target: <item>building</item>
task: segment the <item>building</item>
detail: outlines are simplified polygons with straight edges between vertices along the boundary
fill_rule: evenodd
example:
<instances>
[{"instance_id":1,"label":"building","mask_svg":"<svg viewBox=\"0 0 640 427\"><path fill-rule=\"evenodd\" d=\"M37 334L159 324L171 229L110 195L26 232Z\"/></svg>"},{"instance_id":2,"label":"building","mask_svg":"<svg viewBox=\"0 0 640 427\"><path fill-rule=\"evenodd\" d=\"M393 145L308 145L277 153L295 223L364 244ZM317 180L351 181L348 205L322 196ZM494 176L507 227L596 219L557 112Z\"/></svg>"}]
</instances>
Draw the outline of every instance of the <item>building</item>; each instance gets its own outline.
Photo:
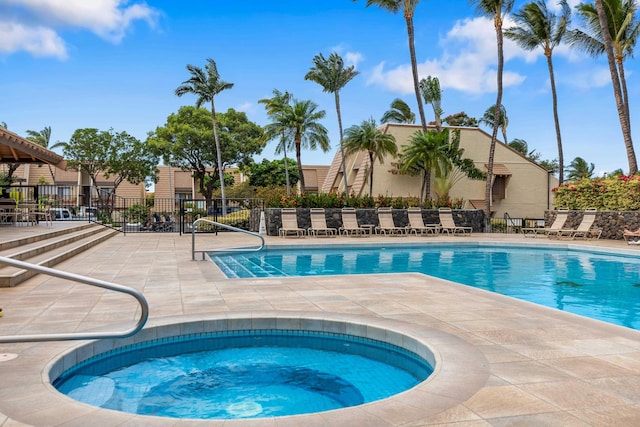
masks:
<instances>
[{"instance_id":1,"label":"building","mask_svg":"<svg viewBox=\"0 0 640 427\"><path fill-rule=\"evenodd\" d=\"M506 212L512 217L529 218L542 218L546 210L553 208L553 194L551 190L559 184L557 178L551 173L499 141L495 148L492 215L502 217ZM398 160L387 156L382 164L374 163L373 195L384 195L394 197L420 196L421 177L400 174ZM460 130L460 148L464 149L464 157L472 159L478 169L486 171L491 140L491 136L477 127L449 127ZM367 153L361 152L346 158L348 193L359 195L369 194L369 159ZM466 209L484 209L485 189L486 181L475 181L465 177L453 185L449 193L451 199L464 199ZM340 151L337 151L322 188L323 192L345 192ZM395 137L399 152L408 143L412 134L422 128L418 125L396 124L387 124L381 127L382 131Z\"/></svg>"}]
</instances>

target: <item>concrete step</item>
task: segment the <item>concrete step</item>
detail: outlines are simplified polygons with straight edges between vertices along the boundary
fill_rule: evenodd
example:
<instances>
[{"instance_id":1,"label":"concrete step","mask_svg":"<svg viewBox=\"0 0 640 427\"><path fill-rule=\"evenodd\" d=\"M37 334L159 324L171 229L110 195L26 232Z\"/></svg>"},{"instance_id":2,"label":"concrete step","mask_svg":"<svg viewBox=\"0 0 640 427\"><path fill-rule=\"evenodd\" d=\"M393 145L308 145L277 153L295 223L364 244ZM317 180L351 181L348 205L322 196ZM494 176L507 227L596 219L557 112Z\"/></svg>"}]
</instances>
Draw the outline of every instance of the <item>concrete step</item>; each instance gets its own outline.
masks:
<instances>
[{"instance_id":1,"label":"concrete step","mask_svg":"<svg viewBox=\"0 0 640 427\"><path fill-rule=\"evenodd\" d=\"M50 267L68 259L81 252L102 242L118 233L118 231L95 224L90 224L66 230L61 233L57 232L47 233L40 236L26 239L31 241L20 246L14 246L10 242L6 245L1 246L13 246L7 249L0 249L0 255L35 264ZM0 287L14 287L37 274L37 273L10 266L0 267Z\"/></svg>"}]
</instances>

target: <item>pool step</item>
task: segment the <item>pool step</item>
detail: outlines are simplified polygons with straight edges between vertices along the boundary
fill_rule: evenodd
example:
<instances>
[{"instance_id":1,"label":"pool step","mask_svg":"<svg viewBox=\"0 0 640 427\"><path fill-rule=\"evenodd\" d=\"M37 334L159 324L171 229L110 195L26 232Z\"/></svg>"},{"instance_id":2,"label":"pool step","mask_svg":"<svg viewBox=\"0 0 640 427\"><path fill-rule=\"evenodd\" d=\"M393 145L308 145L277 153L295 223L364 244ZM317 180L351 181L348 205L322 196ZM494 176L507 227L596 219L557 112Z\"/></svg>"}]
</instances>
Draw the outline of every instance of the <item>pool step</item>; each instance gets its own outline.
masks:
<instances>
[{"instance_id":1,"label":"pool step","mask_svg":"<svg viewBox=\"0 0 640 427\"><path fill-rule=\"evenodd\" d=\"M0 243L0 256L11 258L43 266L51 267L76 255L96 245L117 234L118 231L91 223L87 223L74 227L57 230L37 235L25 237ZM0 287L13 287L38 274L31 271L24 270L11 266L0 266Z\"/></svg>"}]
</instances>

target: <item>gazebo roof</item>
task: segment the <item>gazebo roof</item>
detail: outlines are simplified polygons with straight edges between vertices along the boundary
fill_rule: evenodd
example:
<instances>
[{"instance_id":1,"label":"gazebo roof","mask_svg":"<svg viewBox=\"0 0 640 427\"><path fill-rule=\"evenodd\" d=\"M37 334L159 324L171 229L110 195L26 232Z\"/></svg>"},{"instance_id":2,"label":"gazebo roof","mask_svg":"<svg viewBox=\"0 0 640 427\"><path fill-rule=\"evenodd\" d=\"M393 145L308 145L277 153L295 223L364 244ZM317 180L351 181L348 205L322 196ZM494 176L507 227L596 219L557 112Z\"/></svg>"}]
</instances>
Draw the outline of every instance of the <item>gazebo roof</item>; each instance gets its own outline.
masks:
<instances>
[{"instance_id":1,"label":"gazebo roof","mask_svg":"<svg viewBox=\"0 0 640 427\"><path fill-rule=\"evenodd\" d=\"M66 162L62 156L20 136L0 126L0 163L43 163L53 165L63 169L66 167Z\"/></svg>"}]
</instances>

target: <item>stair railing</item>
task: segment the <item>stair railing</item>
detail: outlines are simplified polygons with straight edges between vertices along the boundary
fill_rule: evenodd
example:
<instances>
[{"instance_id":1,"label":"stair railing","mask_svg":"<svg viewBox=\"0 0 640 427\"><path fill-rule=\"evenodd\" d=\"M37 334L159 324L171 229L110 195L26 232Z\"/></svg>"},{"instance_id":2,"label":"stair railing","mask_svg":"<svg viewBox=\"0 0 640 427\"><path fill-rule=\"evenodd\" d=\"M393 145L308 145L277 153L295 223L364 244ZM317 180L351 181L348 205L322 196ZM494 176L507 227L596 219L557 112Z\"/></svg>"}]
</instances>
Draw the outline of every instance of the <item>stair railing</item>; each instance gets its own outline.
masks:
<instances>
[{"instance_id":1,"label":"stair railing","mask_svg":"<svg viewBox=\"0 0 640 427\"><path fill-rule=\"evenodd\" d=\"M205 218L201 218L194 221L192 225L192 260L195 260L195 256L196 252L201 252L203 261L205 258L205 253L210 252L222 251L227 252L254 251L258 251L264 249L265 244L265 240L262 235L226 224L221 223ZM197 233L197 226L201 223L206 223L214 225L214 226L242 233L259 238L261 242L260 246L241 247L220 249L196 250L195 237Z\"/></svg>"}]
</instances>

